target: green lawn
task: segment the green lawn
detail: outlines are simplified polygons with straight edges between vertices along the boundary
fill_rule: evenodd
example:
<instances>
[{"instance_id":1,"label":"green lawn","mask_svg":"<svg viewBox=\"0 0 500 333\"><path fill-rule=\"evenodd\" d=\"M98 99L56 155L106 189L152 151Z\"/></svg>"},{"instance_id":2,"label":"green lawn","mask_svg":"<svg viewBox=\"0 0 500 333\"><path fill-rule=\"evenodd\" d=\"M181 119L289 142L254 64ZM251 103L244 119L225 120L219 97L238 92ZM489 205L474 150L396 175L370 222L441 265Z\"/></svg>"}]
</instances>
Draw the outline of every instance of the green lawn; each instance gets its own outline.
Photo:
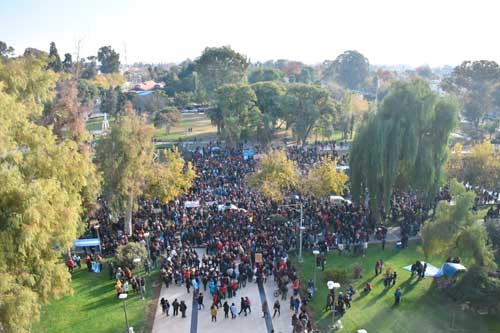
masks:
<instances>
[{"instance_id":1,"label":"green lawn","mask_svg":"<svg viewBox=\"0 0 500 333\"><path fill-rule=\"evenodd\" d=\"M173 127L167 135L165 128L157 129L155 135L155 139L159 141L169 141L178 140L179 138L186 139L190 139L195 138L203 140L216 139L216 127L213 126L207 116L202 113L181 113L181 120L174 128ZM188 128L192 128L192 132L188 133Z\"/></svg>"},{"instance_id":2,"label":"green lawn","mask_svg":"<svg viewBox=\"0 0 500 333\"><path fill-rule=\"evenodd\" d=\"M500 318L492 316L481 316L469 311L462 311L459 305L453 303L437 289L431 278L427 278L419 282L415 279L409 280L410 273L402 268L423 257L416 251L416 244L412 244L409 248L396 253L392 244L388 244L383 252L380 245L371 245L365 258L360 257L342 256L335 254L328 256L326 270L333 267L341 267L347 269L351 277L353 266L359 264L364 267L363 278L352 283L357 292L352 302L352 306L342 319L343 328L340 332L353 333L358 329L364 328L370 333L417 333L472 332L476 333L489 332L500 332ZM317 281L317 292L312 303L312 308L317 322L323 333L332 321L331 312L323 312L328 292L324 273L318 270ZM389 265L397 271L398 275L396 286L384 291L383 280L379 277L374 278L374 264L377 259L381 259L385 262L384 271ZM300 269L301 279L306 282L313 277L314 259L313 255L307 255ZM403 293L402 302L398 307L393 306L394 298L393 294L397 287L401 287ZM362 288L370 280L374 288L370 294L364 294ZM433 265L438 267L442 264L442 260L429 260Z\"/></svg>"},{"instance_id":3,"label":"green lawn","mask_svg":"<svg viewBox=\"0 0 500 333\"><path fill-rule=\"evenodd\" d=\"M125 331L125 318L122 303L117 298L114 289L114 280L110 280L107 265L105 265L101 274L89 273L83 268L73 274L72 286L74 290L74 294L52 302L47 306L43 308L40 322L34 325L32 332L41 333L88 333L92 332L105 333L117 333ZM135 332L142 332L146 321L147 305L151 302L152 294L152 281L158 277L158 270L147 281L147 296L145 301L133 292L129 294L126 304L129 324L134 327Z\"/></svg>"}]
</instances>

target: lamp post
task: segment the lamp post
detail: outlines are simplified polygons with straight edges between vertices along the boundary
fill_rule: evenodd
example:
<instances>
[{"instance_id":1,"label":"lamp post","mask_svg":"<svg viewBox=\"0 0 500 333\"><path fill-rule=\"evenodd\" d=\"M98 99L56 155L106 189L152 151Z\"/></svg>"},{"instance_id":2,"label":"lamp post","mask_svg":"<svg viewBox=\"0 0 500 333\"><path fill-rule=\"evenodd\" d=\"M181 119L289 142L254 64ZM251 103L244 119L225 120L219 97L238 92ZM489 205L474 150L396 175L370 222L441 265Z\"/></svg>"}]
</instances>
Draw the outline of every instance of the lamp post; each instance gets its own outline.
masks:
<instances>
[{"instance_id":1,"label":"lamp post","mask_svg":"<svg viewBox=\"0 0 500 333\"><path fill-rule=\"evenodd\" d=\"M141 297L142 300L144 300L144 295L140 281L140 278L139 281L137 281L139 289L140 289ZM137 257L133 259L133 262L138 265L141 261L141 259Z\"/></svg>"},{"instance_id":2,"label":"lamp post","mask_svg":"<svg viewBox=\"0 0 500 333\"><path fill-rule=\"evenodd\" d=\"M335 307L336 303L335 301L336 295L336 291L334 290L340 288L340 284L333 281L328 281L327 284L328 289L331 291L333 290L333 302L332 321L332 329L335 330Z\"/></svg>"},{"instance_id":3,"label":"lamp post","mask_svg":"<svg viewBox=\"0 0 500 333\"><path fill-rule=\"evenodd\" d=\"M119 299L122 300L123 307L125 316L126 327L126 331L124 332L128 333L129 331L129 326L127 314L125 300L126 300L128 296L126 293L122 293L119 295Z\"/></svg>"},{"instance_id":4,"label":"lamp post","mask_svg":"<svg viewBox=\"0 0 500 333\"><path fill-rule=\"evenodd\" d=\"M144 233L144 235L146 239L146 244L148 255L148 260L150 260L150 255L149 240L150 233L149 232L145 232L147 233Z\"/></svg>"},{"instance_id":5,"label":"lamp post","mask_svg":"<svg viewBox=\"0 0 500 333\"><path fill-rule=\"evenodd\" d=\"M297 205L300 209L300 216L299 235L299 251L298 260L299 262L303 262L302 250L303 246L303 231L306 229L303 224L304 220L303 219L303 204L301 201L300 204L289 204L279 206L281 207L297 207Z\"/></svg>"},{"instance_id":6,"label":"lamp post","mask_svg":"<svg viewBox=\"0 0 500 333\"><path fill-rule=\"evenodd\" d=\"M316 284L317 268L318 268L317 265L317 257L319 254L320 253L319 250L313 250L314 258L315 256L314 269L314 289L316 289Z\"/></svg>"}]
</instances>

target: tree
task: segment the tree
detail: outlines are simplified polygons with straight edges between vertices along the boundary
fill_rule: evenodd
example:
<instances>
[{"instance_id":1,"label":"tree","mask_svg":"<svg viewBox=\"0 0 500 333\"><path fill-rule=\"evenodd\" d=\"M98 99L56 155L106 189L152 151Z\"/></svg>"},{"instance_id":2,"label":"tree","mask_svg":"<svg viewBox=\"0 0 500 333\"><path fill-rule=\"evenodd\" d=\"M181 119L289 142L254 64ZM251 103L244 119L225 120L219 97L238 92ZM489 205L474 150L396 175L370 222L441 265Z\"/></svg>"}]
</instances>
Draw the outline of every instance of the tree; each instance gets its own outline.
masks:
<instances>
[{"instance_id":1,"label":"tree","mask_svg":"<svg viewBox=\"0 0 500 333\"><path fill-rule=\"evenodd\" d=\"M61 258L62 252L70 248L83 229L82 217L86 203L95 200L97 192L96 174L89 154L79 151L77 144L71 140L58 141L51 129L37 124L42 110L42 104L50 100L53 95L55 79L52 71L45 71L47 62L30 57L13 59L0 64L0 119L0 213L0 297L0 328L6 332L30 332L32 323L38 320L41 307L52 298L58 298L71 292L70 275Z\"/></svg>"},{"instance_id":2,"label":"tree","mask_svg":"<svg viewBox=\"0 0 500 333\"><path fill-rule=\"evenodd\" d=\"M281 150L277 150L264 155L259 160L255 172L249 176L247 180L250 186L263 194L264 196L276 201L282 201L284 196L284 192L298 187L299 183L299 175L294 162L288 159L285 152Z\"/></svg>"},{"instance_id":3,"label":"tree","mask_svg":"<svg viewBox=\"0 0 500 333\"><path fill-rule=\"evenodd\" d=\"M336 168L337 165L335 161L323 159L320 164L310 170L304 182L304 186L305 192L315 196L324 198L334 194L343 195L347 187L348 176L342 171Z\"/></svg>"},{"instance_id":4,"label":"tree","mask_svg":"<svg viewBox=\"0 0 500 333\"><path fill-rule=\"evenodd\" d=\"M412 190L420 199L431 200L436 193L444 177L443 168L446 162L448 153L448 140L452 129L456 126L457 120L458 106L454 101L447 98L442 98L433 93L425 82L420 81L405 83L398 83L392 86L390 94L385 97L377 113L367 117L355 136L351 150L350 176L352 187L353 199L360 199L367 190L374 213L378 212L381 204L389 208L389 202L394 190Z\"/></svg>"},{"instance_id":5,"label":"tree","mask_svg":"<svg viewBox=\"0 0 500 333\"><path fill-rule=\"evenodd\" d=\"M261 113L256 104L257 100L256 95L252 88L248 85L242 84L227 84L217 90L216 99L216 103L220 118L212 118L215 120L222 120L218 125L220 128L220 132L229 145L235 145L242 140L249 138L251 134L255 132L261 120ZM209 113L209 116L215 117L217 114Z\"/></svg>"},{"instance_id":6,"label":"tree","mask_svg":"<svg viewBox=\"0 0 500 333\"><path fill-rule=\"evenodd\" d=\"M477 134L479 134L479 126L485 116L491 112L493 103L492 96L493 85L500 81L500 68L496 62L492 61L480 60L482 61L465 61L459 66L455 67L451 75L444 80L442 84L443 89L449 92L456 94L460 99L464 106L463 111L464 116L473 123Z\"/></svg>"},{"instance_id":7,"label":"tree","mask_svg":"<svg viewBox=\"0 0 500 333\"><path fill-rule=\"evenodd\" d=\"M127 103L124 111L116 118L110 133L98 142L97 149L97 158L99 170L103 175L104 182L103 195L111 205L112 209L116 212L126 209L125 228L125 233L130 236L132 232L132 214L137 196L148 194L153 183L155 189L168 189L169 192L162 193L160 199L171 200L171 194L183 193L189 189L189 185L195 176L190 164L184 169L184 163L181 156L177 153L173 154L171 159L164 165L154 161L153 157L154 151L153 137L154 129L151 125L147 125L146 118L137 116L132 107L131 103ZM179 164L183 166L179 171ZM162 183L163 179L169 183ZM176 177L167 177L172 174Z\"/></svg>"},{"instance_id":8,"label":"tree","mask_svg":"<svg viewBox=\"0 0 500 333\"><path fill-rule=\"evenodd\" d=\"M248 80L250 84L253 84L258 82L273 81L282 81L284 77L284 73L281 70L273 68L257 68L250 73L249 76Z\"/></svg>"},{"instance_id":9,"label":"tree","mask_svg":"<svg viewBox=\"0 0 500 333\"><path fill-rule=\"evenodd\" d=\"M435 216L433 220L426 223L423 228L421 233L422 241L422 246L426 259L435 256L463 256L470 257L471 265L479 268L488 270L496 267L492 250L488 245L488 237L485 226L477 222L478 218L477 213L472 209L475 201L475 196L474 192L466 190L464 186L453 180L451 186L452 204L445 201L440 201L437 206Z\"/></svg>"},{"instance_id":10,"label":"tree","mask_svg":"<svg viewBox=\"0 0 500 333\"><path fill-rule=\"evenodd\" d=\"M96 60L97 60L95 56L89 56L86 61L82 58L80 62L81 73L80 76L82 79L93 80L96 76L98 71L97 68L97 64Z\"/></svg>"},{"instance_id":11,"label":"tree","mask_svg":"<svg viewBox=\"0 0 500 333\"><path fill-rule=\"evenodd\" d=\"M98 50L98 54L97 59L101 63L100 70L103 73L114 73L119 71L120 64L119 55L111 46L103 46Z\"/></svg>"},{"instance_id":12,"label":"tree","mask_svg":"<svg viewBox=\"0 0 500 333\"><path fill-rule=\"evenodd\" d=\"M365 81L369 73L369 63L367 58L366 58L360 53L356 51L345 51L344 53L338 56L332 64L330 71L334 72L336 80L348 89L355 90L359 89L360 87Z\"/></svg>"},{"instance_id":13,"label":"tree","mask_svg":"<svg viewBox=\"0 0 500 333\"><path fill-rule=\"evenodd\" d=\"M291 127L296 138L305 145L308 137L320 118L334 115L336 109L333 101L326 90L319 86L298 83L289 85L283 102L286 115L287 123Z\"/></svg>"},{"instance_id":14,"label":"tree","mask_svg":"<svg viewBox=\"0 0 500 333\"><path fill-rule=\"evenodd\" d=\"M246 57L236 52L227 46L222 47L206 48L201 56L194 62L194 68L200 76L200 80L203 87L210 96L214 96L217 90L225 84L238 84L243 82L249 63Z\"/></svg>"},{"instance_id":15,"label":"tree","mask_svg":"<svg viewBox=\"0 0 500 333\"><path fill-rule=\"evenodd\" d=\"M58 51L54 42L51 42L50 45L49 58L48 67L54 71L55 72L60 72L62 69L62 64Z\"/></svg>"},{"instance_id":16,"label":"tree","mask_svg":"<svg viewBox=\"0 0 500 333\"><path fill-rule=\"evenodd\" d=\"M252 84L251 87L255 93L257 106L263 115L258 130L258 137L262 139L263 142L270 142L278 126L278 121L280 120L284 121L284 114L282 104L283 97L285 94L286 90L284 86L276 82L257 82L259 83Z\"/></svg>"},{"instance_id":17,"label":"tree","mask_svg":"<svg viewBox=\"0 0 500 333\"><path fill-rule=\"evenodd\" d=\"M102 113L106 113L112 115L116 114L118 111L118 93L115 89L111 88L107 89L102 89L100 94L101 96L101 101L100 110Z\"/></svg>"},{"instance_id":18,"label":"tree","mask_svg":"<svg viewBox=\"0 0 500 333\"><path fill-rule=\"evenodd\" d=\"M73 69L73 65L72 56L70 53L66 53L64 56L64 60L62 62L62 68L64 72L68 73L72 73Z\"/></svg>"},{"instance_id":19,"label":"tree","mask_svg":"<svg viewBox=\"0 0 500 333\"><path fill-rule=\"evenodd\" d=\"M147 249L141 244L137 242L131 242L124 245L118 246L116 250L116 254L115 258L119 267L127 267L131 269L135 268L140 265L134 261L138 258L144 263L148 256Z\"/></svg>"},{"instance_id":20,"label":"tree","mask_svg":"<svg viewBox=\"0 0 500 333\"><path fill-rule=\"evenodd\" d=\"M0 60L3 59L10 57L14 54L14 49L12 46L8 46L5 42L1 41L0 42Z\"/></svg>"},{"instance_id":21,"label":"tree","mask_svg":"<svg viewBox=\"0 0 500 333\"><path fill-rule=\"evenodd\" d=\"M494 219L488 218L490 219L485 219L485 225L490 242L490 243L498 263L498 259L500 259L500 219Z\"/></svg>"},{"instance_id":22,"label":"tree","mask_svg":"<svg viewBox=\"0 0 500 333\"><path fill-rule=\"evenodd\" d=\"M461 147L458 146L453 155L448 167L448 171L452 177L454 177L464 182L468 182L476 186L484 186L491 189L496 189L500 183L500 154L495 149L494 145L487 141L475 145L471 148L471 152L467 154L462 153Z\"/></svg>"},{"instance_id":23,"label":"tree","mask_svg":"<svg viewBox=\"0 0 500 333\"><path fill-rule=\"evenodd\" d=\"M158 128L165 127L167 134L171 134L170 133L171 128L175 126L179 122L181 118L181 114L179 110L175 107L167 107L162 110L155 113L154 120L154 126Z\"/></svg>"}]
</instances>

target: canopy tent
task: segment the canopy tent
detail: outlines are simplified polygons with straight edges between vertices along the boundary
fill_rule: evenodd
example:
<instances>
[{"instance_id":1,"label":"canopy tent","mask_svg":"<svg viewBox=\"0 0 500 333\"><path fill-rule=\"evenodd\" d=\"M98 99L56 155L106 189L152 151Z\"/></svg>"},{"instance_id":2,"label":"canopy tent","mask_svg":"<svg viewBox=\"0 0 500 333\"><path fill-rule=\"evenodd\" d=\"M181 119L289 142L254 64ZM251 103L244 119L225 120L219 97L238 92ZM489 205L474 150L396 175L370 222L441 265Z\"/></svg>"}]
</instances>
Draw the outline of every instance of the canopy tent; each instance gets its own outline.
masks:
<instances>
[{"instance_id":1,"label":"canopy tent","mask_svg":"<svg viewBox=\"0 0 500 333\"><path fill-rule=\"evenodd\" d=\"M466 267L460 264L452 263L444 263L440 269L427 262L427 267L425 273L425 277L439 278L445 276L451 277L455 276L457 272L466 270ZM410 271L412 264L404 267L405 270ZM421 263L424 264L423 260Z\"/></svg>"},{"instance_id":2,"label":"canopy tent","mask_svg":"<svg viewBox=\"0 0 500 333\"><path fill-rule=\"evenodd\" d=\"M197 201L186 201L184 204L185 208L196 208L200 207L200 203L199 200Z\"/></svg>"},{"instance_id":3,"label":"canopy tent","mask_svg":"<svg viewBox=\"0 0 500 333\"><path fill-rule=\"evenodd\" d=\"M88 239L79 239L74 241L74 247L76 252L82 252L84 247L99 247L99 252L101 249L101 244L99 239L97 238L90 238Z\"/></svg>"},{"instance_id":4,"label":"canopy tent","mask_svg":"<svg viewBox=\"0 0 500 333\"><path fill-rule=\"evenodd\" d=\"M231 203L228 202L225 204L218 205L218 210L220 211L231 210L235 210L242 211L246 212L246 210L242 208L239 208L235 205Z\"/></svg>"},{"instance_id":5,"label":"canopy tent","mask_svg":"<svg viewBox=\"0 0 500 333\"><path fill-rule=\"evenodd\" d=\"M352 204L352 202L351 201L346 199L341 196L331 195L330 198L330 202L334 203L338 203L339 204L344 202L348 204Z\"/></svg>"},{"instance_id":6,"label":"canopy tent","mask_svg":"<svg viewBox=\"0 0 500 333\"><path fill-rule=\"evenodd\" d=\"M254 149L245 149L244 148L243 153L244 160L246 160L254 156L255 154L255 153Z\"/></svg>"}]
</instances>

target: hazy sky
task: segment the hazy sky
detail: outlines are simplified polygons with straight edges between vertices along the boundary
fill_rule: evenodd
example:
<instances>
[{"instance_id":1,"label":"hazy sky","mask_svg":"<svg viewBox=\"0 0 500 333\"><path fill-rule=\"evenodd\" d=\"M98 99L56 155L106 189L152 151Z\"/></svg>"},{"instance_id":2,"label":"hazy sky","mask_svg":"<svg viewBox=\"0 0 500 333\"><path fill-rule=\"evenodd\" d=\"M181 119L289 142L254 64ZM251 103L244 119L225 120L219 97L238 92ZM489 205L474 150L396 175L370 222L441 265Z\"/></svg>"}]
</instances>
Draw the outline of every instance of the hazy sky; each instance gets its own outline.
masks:
<instances>
[{"instance_id":1,"label":"hazy sky","mask_svg":"<svg viewBox=\"0 0 500 333\"><path fill-rule=\"evenodd\" d=\"M426 63L433 66L446 64L455 65L464 60L488 59L500 62L499 21L500 0L303 0L141 0L72 0L58 1L0 0L0 39L11 45L20 53L28 46L48 50L50 41L55 41L60 54L76 52L76 40L82 39L82 55L96 55L99 46L110 45L120 53L123 63L126 46L127 62L179 62L187 58L195 59L206 46L228 45L255 61L284 58L314 63L333 58L345 50L352 49L360 51L374 64L401 64L418 65Z\"/></svg>"}]
</instances>

